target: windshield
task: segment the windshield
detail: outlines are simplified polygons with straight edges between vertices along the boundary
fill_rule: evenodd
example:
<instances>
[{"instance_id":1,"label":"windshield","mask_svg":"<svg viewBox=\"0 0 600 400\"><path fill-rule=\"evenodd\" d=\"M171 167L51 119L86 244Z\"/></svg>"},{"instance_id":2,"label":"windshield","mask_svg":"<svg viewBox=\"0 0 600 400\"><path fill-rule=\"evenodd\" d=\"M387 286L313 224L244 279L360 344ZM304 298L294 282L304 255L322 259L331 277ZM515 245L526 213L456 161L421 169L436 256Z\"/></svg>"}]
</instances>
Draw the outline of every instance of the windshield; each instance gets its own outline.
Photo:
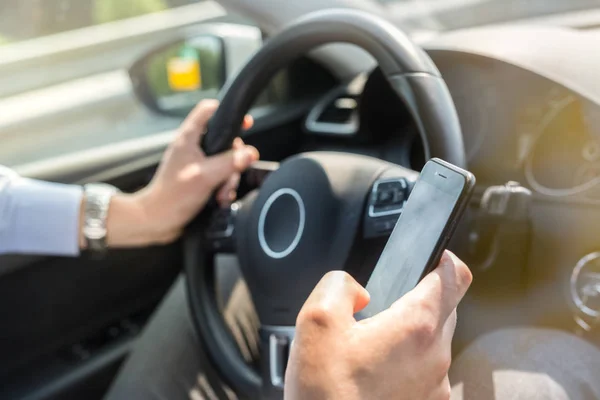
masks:
<instances>
[{"instance_id":1,"label":"windshield","mask_svg":"<svg viewBox=\"0 0 600 400\"><path fill-rule=\"evenodd\" d=\"M545 16L573 11L578 11L600 7L600 0L377 0L377 2L385 7L386 14L392 16L398 22L402 21L407 28L425 28L439 31L444 30L449 30L536 17Z\"/></svg>"}]
</instances>

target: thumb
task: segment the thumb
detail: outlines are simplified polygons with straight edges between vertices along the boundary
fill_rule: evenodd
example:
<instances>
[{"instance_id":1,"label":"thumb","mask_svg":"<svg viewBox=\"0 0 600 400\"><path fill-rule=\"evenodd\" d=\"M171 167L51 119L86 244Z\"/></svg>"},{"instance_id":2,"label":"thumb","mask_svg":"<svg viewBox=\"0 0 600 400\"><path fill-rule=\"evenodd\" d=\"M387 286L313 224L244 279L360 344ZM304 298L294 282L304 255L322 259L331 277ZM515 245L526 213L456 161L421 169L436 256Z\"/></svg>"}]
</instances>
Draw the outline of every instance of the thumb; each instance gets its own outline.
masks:
<instances>
[{"instance_id":1,"label":"thumb","mask_svg":"<svg viewBox=\"0 0 600 400\"><path fill-rule=\"evenodd\" d=\"M316 286L304 304L298 316L297 326L315 325L321 327L345 325L349 325L355 322L353 314L363 309L369 303L369 295L367 291L348 274L342 271L331 271L326 274Z\"/></svg>"},{"instance_id":2,"label":"thumb","mask_svg":"<svg viewBox=\"0 0 600 400\"><path fill-rule=\"evenodd\" d=\"M207 180L215 187L224 182L234 173L243 171L259 158L259 154L256 148L249 146L243 146L206 158L203 163L203 169L205 172Z\"/></svg>"},{"instance_id":3,"label":"thumb","mask_svg":"<svg viewBox=\"0 0 600 400\"><path fill-rule=\"evenodd\" d=\"M430 273L412 290L395 302L390 308L371 318L371 320L389 327L391 332L397 329L404 329L402 324L396 322L403 321L423 328L423 332L439 332L454 311L465 294L472 280L472 275L465 263L449 251L445 251L436 269Z\"/></svg>"}]
</instances>

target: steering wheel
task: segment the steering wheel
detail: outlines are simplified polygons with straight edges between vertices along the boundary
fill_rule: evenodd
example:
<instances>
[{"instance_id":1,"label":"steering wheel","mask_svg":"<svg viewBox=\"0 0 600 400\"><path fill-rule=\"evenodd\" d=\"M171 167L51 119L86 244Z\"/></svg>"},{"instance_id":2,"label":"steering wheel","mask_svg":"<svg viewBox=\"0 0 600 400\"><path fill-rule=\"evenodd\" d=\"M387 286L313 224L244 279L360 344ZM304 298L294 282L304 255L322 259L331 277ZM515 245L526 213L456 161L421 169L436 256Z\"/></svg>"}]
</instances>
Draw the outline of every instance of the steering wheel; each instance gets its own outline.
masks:
<instances>
[{"instance_id":1,"label":"steering wheel","mask_svg":"<svg viewBox=\"0 0 600 400\"><path fill-rule=\"evenodd\" d=\"M194 325L211 359L223 377L240 396L251 398L281 398L289 345L294 335L295 320L303 303L321 277L329 270L347 270L360 282L365 283L418 173L374 158L342 153L313 152L296 155L285 160L256 188L227 211L205 212L194 229L189 229L184 236L184 257L189 299ZM459 166L465 166L465 154L458 117L446 84L429 56L401 31L387 21L367 13L347 10L326 10L307 15L267 42L224 89L220 105L203 140L204 149L208 155L229 149L235 137L239 136L243 118L253 102L275 74L294 59L323 44L341 41L357 45L371 54L396 93L404 102L415 120L424 145L426 158L439 157ZM260 320L261 367L259 372L245 362L223 321L216 298L214 256L218 252L236 253Z\"/></svg>"}]
</instances>

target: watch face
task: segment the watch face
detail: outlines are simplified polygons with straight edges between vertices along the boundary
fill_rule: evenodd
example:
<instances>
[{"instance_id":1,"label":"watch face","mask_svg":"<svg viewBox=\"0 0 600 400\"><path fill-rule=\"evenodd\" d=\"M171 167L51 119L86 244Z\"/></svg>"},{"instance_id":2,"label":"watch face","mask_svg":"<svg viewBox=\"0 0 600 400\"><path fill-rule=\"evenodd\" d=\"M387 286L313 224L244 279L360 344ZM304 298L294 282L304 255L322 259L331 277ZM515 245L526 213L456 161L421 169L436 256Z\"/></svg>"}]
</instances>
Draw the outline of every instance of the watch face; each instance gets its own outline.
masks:
<instances>
[{"instance_id":1,"label":"watch face","mask_svg":"<svg viewBox=\"0 0 600 400\"><path fill-rule=\"evenodd\" d=\"M101 220L93 220L88 222L88 225L84 227L83 232L85 237L89 240L97 240L104 239L106 235L106 228L102 224Z\"/></svg>"},{"instance_id":2,"label":"watch face","mask_svg":"<svg viewBox=\"0 0 600 400\"><path fill-rule=\"evenodd\" d=\"M101 227L89 227L85 229L84 234L87 239L92 240L97 240L104 239L106 235L106 229L105 229Z\"/></svg>"}]
</instances>

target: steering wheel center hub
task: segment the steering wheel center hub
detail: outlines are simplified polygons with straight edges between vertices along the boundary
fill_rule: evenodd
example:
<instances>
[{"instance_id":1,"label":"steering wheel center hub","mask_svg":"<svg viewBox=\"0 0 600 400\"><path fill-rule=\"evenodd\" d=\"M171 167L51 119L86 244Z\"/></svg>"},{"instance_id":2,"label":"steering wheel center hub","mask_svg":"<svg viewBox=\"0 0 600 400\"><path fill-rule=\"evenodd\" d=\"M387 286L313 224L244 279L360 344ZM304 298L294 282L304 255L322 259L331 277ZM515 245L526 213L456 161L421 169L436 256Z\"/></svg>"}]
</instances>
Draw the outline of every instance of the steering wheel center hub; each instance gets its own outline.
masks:
<instances>
[{"instance_id":1,"label":"steering wheel center hub","mask_svg":"<svg viewBox=\"0 0 600 400\"><path fill-rule=\"evenodd\" d=\"M275 259L280 259L285 257L292 253L296 248L302 237L305 225L306 217L306 213L304 202L298 192L290 188L283 188L274 192L266 201L261 211L258 224L258 237L261 248L266 255Z\"/></svg>"},{"instance_id":2,"label":"steering wheel center hub","mask_svg":"<svg viewBox=\"0 0 600 400\"><path fill-rule=\"evenodd\" d=\"M344 269L349 252L355 239L363 214L366 197L375 177L389 165L379 160L349 154L320 152L300 154L287 160L265 180L259 192L252 196L247 196L241 203L236 222L236 248L241 267L256 305L261 324L275 326L293 326L298 312L304 301L319 279L328 271L334 269Z\"/></svg>"}]
</instances>

